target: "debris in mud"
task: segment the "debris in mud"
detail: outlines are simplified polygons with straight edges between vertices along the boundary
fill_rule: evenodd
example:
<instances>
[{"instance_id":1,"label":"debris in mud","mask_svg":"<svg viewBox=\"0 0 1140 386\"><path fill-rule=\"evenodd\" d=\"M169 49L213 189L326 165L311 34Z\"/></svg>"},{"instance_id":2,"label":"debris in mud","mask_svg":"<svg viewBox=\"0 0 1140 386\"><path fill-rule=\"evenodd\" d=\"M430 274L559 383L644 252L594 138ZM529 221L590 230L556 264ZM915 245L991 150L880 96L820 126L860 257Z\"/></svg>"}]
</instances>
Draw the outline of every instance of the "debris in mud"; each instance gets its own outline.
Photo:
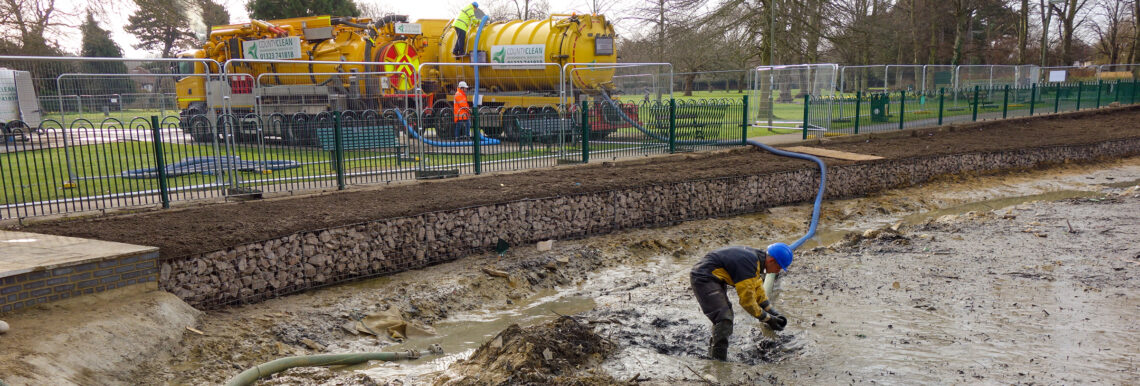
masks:
<instances>
[{"instance_id":1,"label":"debris in mud","mask_svg":"<svg viewBox=\"0 0 1140 386\"><path fill-rule=\"evenodd\" d=\"M416 323L406 321L401 314L399 309L392 307L387 310L375 312L364 316L355 322L354 328L359 332L373 335L378 337L387 336L396 341L401 341L410 336L428 336L435 335L434 331L431 327L420 325Z\"/></svg>"},{"instance_id":2,"label":"debris in mud","mask_svg":"<svg viewBox=\"0 0 1140 386\"><path fill-rule=\"evenodd\" d=\"M600 385L621 383L608 376L591 373L579 373L580 369L591 367L599 363L615 349L614 344L596 334L588 325L580 323L571 317L563 316L558 319L539 326L523 328L515 323L476 350L469 359L456 363L449 369L460 377L443 380L437 383L461 385L476 384L482 385L525 384L557 384Z\"/></svg>"},{"instance_id":3,"label":"debris in mud","mask_svg":"<svg viewBox=\"0 0 1140 386\"><path fill-rule=\"evenodd\" d=\"M854 248L866 242L871 242L886 243L898 245L910 245L910 237L903 234L899 225L889 227L885 227L877 229L868 229L861 234L855 233L848 233L839 247Z\"/></svg>"},{"instance_id":4,"label":"debris in mud","mask_svg":"<svg viewBox=\"0 0 1140 386\"><path fill-rule=\"evenodd\" d=\"M740 354L740 362L751 364L766 363L777 362L786 358L798 351L797 347L790 344L795 337L790 334L779 334L774 339L763 336L757 329L754 338L753 343L745 345Z\"/></svg>"}]
</instances>

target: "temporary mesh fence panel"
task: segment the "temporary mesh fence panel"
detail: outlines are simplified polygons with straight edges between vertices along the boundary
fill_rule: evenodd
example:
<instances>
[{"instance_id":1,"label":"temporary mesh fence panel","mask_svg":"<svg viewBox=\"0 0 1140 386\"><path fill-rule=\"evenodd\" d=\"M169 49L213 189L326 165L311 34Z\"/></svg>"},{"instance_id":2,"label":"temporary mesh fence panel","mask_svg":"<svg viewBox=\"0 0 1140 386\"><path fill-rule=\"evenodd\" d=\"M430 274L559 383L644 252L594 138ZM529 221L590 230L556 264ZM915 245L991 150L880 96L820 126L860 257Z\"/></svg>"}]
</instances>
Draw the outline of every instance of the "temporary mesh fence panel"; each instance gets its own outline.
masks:
<instances>
[{"instance_id":1,"label":"temporary mesh fence panel","mask_svg":"<svg viewBox=\"0 0 1140 386\"><path fill-rule=\"evenodd\" d=\"M888 93L868 93L858 92L853 96L811 98L807 108L808 123L803 132L805 139L933 126L952 123L1023 117L1048 113L1069 112L1119 104L1135 104L1140 93L1137 80L1109 82L1104 81L1034 84L1025 86L1005 85L990 87L977 86L960 89L940 89L934 92L918 93L901 91Z\"/></svg>"},{"instance_id":2,"label":"temporary mesh fence panel","mask_svg":"<svg viewBox=\"0 0 1140 386\"><path fill-rule=\"evenodd\" d=\"M753 90L750 100L752 100L750 117L756 126L771 129L796 127L801 125L803 120L802 109L803 95L834 95L837 86L838 66L833 64L814 64L812 65L765 66L755 68L753 78Z\"/></svg>"}]
</instances>

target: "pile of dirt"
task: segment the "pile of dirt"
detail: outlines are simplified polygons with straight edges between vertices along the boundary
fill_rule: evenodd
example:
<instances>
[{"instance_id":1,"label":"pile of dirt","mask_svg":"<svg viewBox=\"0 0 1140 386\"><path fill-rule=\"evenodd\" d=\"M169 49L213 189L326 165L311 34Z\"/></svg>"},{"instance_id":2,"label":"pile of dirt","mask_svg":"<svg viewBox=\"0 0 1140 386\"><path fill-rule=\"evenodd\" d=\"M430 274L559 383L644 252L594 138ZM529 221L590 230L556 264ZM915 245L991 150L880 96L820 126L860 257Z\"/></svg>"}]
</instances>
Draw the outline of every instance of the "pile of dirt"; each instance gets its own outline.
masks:
<instances>
[{"instance_id":1,"label":"pile of dirt","mask_svg":"<svg viewBox=\"0 0 1140 386\"><path fill-rule=\"evenodd\" d=\"M503 202L698 180L745 176L815 168L811 162L780 157L752 149L736 149L728 151L662 156L611 163L529 170L517 173L495 174L437 181L408 183L320 195L201 206L134 214L35 224L25 227L26 231L157 246L165 258L174 258L287 235L299 232L402 216ZM1068 114L990 122L962 126L887 133L831 139L811 146L901 159L946 154L1015 150L1060 145L1093 143L1110 140L1140 137L1135 123L1140 117L1140 109L1128 107ZM844 165L851 161L827 160L828 165Z\"/></svg>"},{"instance_id":2,"label":"pile of dirt","mask_svg":"<svg viewBox=\"0 0 1140 386\"><path fill-rule=\"evenodd\" d=\"M616 348L614 344L598 335L587 325L580 323L571 317L565 316L548 323L524 329L516 324L509 327L475 351L469 359L453 365L450 370L460 376L442 383L457 385L503 385L510 384L603 385L620 383L610 377L601 374L579 371L598 364Z\"/></svg>"}]
</instances>

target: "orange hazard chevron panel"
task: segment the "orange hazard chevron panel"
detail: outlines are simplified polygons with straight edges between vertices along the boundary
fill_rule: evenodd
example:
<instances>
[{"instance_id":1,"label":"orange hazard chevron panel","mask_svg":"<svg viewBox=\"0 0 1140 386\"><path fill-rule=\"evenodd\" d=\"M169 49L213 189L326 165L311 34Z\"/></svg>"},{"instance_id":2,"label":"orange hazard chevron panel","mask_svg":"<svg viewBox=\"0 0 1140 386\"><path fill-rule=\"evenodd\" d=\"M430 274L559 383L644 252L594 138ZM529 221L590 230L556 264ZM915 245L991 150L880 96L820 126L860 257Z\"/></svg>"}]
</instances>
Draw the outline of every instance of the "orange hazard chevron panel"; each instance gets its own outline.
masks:
<instances>
[{"instance_id":1,"label":"orange hazard chevron panel","mask_svg":"<svg viewBox=\"0 0 1140 386\"><path fill-rule=\"evenodd\" d=\"M403 63L408 63L403 65L396 65L392 64L384 65L383 71L388 72L399 72L402 74L394 74L389 76L392 86L396 89L402 91L406 91L414 89L416 82L416 69L420 63L419 56L415 48L404 41L397 41L389 44L383 48L380 54L380 61L384 62Z\"/></svg>"}]
</instances>

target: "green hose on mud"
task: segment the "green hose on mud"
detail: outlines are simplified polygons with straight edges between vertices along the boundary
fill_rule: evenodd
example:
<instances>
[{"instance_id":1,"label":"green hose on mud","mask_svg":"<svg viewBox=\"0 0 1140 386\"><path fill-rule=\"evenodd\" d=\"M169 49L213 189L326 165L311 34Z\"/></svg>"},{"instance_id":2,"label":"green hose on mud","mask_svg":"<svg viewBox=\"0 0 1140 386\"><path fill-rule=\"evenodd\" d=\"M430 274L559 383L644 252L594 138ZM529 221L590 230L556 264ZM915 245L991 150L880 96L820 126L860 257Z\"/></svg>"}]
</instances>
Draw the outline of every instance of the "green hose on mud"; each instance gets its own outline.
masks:
<instances>
[{"instance_id":1,"label":"green hose on mud","mask_svg":"<svg viewBox=\"0 0 1140 386\"><path fill-rule=\"evenodd\" d=\"M333 354L325 354L302 356L297 356L282 358L258 365L242 372L227 382L226 386L244 386L251 385L261 378L295 367L305 367L343 365L350 365L362 363L374 360L391 361L406 359L417 359L424 355L437 354L442 354L444 350L438 345L432 345L429 350L423 351L385 352L363 353Z\"/></svg>"}]
</instances>

